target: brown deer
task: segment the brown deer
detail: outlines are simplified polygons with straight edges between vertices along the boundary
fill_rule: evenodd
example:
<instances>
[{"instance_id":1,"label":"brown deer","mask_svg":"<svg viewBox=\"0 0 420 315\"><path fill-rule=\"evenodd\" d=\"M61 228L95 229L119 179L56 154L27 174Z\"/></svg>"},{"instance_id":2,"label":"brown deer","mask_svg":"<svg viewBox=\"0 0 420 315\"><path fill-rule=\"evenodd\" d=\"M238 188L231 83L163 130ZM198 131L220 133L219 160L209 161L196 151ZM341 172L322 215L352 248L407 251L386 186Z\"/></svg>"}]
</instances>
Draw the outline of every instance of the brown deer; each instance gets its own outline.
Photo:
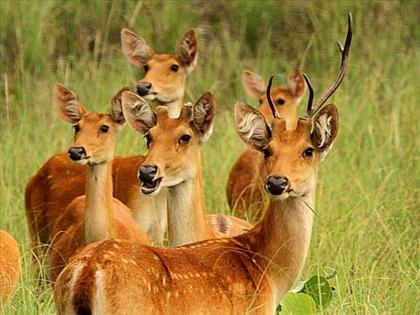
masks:
<instances>
[{"instance_id":1,"label":"brown deer","mask_svg":"<svg viewBox=\"0 0 420 315\"><path fill-rule=\"evenodd\" d=\"M54 226L53 233L54 237L49 252L51 269L49 278L54 281L71 257L87 244L102 240L115 238L136 241L145 244L151 244L148 236L136 223L132 218L130 209L113 197L112 176L112 168L116 136L126 123L121 106L121 94L129 88L123 88L112 98L110 114L88 112L85 107L78 99L77 95L63 85L57 84L55 88L55 97L57 109L62 118L67 122L73 124L75 132L75 143L68 151L70 160L79 165L87 165L87 175L85 195L76 197L66 208ZM71 179L67 184L72 187Z\"/></svg>"},{"instance_id":2,"label":"brown deer","mask_svg":"<svg viewBox=\"0 0 420 315\"><path fill-rule=\"evenodd\" d=\"M270 200L268 207L261 220L247 233L235 237L209 240L175 248L156 248L129 241L111 240L95 243L74 258L58 277L54 290L54 296L58 314L130 314L134 312L145 314L273 314L278 303L296 281L303 267L310 242L313 214L310 208L314 205L314 199L318 165L330 149L338 132L338 113L335 105L322 106L339 85L344 77L352 35L352 22L349 14L349 27L345 45L342 49L342 62L339 77L322 97L313 105L312 88L308 104L307 117L299 119L295 130L286 130L286 120L279 117L275 107L271 101L274 119L269 126L261 113L241 101L235 105L235 127L241 138L248 146L261 152L266 156L263 167L267 175L264 186ZM270 97L270 84L266 95Z\"/></svg>"},{"instance_id":3,"label":"brown deer","mask_svg":"<svg viewBox=\"0 0 420 315\"><path fill-rule=\"evenodd\" d=\"M3 307L7 302L11 294L16 286L19 276L20 272L20 263L19 265L20 251L18 245L16 241L9 233L5 231L0 229L0 312L2 311Z\"/></svg>"},{"instance_id":4,"label":"brown deer","mask_svg":"<svg viewBox=\"0 0 420 315\"><path fill-rule=\"evenodd\" d=\"M243 152L232 168L228 178L226 189L227 200L230 207L236 215L249 219L253 221L259 218L262 213L256 209L262 209L267 200L263 200L265 195L262 188L263 179L258 170L258 165L262 163L263 158L259 153L254 150L249 149ZM288 87L273 87L271 90L271 96L281 117L285 119L287 129L291 130L296 128L298 118L297 113L297 107L303 97L305 90L305 82L302 73L296 68L288 77ZM258 109L269 124L273 118L268 100L265 94L266 86L263 78L259 75L247 70L243 72L243 85L248 94L259 101L259 105Z\"/></svg>"},{"instance_id":5,"label":"brown deer","mask_svg":"<svg viewBox=\"0 0 420 315\"><path fill-rule=\"evenodd\" d=\"M178 118L171 118L166 107L158 107L155 113L146 101L130 92L124 92L122 100L124 114L129 124L138 132L146 138L149 151L138 171L142 193L153 196L166 186L168 190L168 238L172 245L178 246L200 240L219 237L236 235L251 227L249 223L234 217L220 215L206 216L205 211L200 147L203 143L207 141L212 131L215 118L215 100L213 95L207 91L193 106L184 106Z\"/></svg>"},{"instance_id":6,"label":"brown deer","mask_svg":"<svg viewBox=\"0 0 420 315\"><path fill-rule=\"evenodd\" d=\"M57 219L69 203L76 197L84 194L87 171L87 166L77 165L69 160L67 152L62 152L51 157L31 179L25 189L25 204L27 221L32 242L32 248L35 254L40 254L40 247L45 248L49 244L52 237L52 229ZM129 30L124 29L121 33L121 38L123 50L129 60L135 64L145 66L146 73L144 79L140 80L138 91L142 92L141 87L144 81L154 87L149 94L162 104L167 104L171 108L182 106L182 97L184 93L186 77L193 69L197 59L197 40L194 30L189 30L184 36L181 42L179 55L157 54L139 37ZM160 194L152 198L146 198L139 193L139 185L137 175L137 170L145 158L141 156L132 156L130 157L115 157L113 164L113 176L114 196L130 208L136 221L151 237L156 243L162 243L167 225L166 192L164 188ZM70 180L73 185L67 185ZM166 100L172 100L169 104Z\"/></svg>"}]
</instances>

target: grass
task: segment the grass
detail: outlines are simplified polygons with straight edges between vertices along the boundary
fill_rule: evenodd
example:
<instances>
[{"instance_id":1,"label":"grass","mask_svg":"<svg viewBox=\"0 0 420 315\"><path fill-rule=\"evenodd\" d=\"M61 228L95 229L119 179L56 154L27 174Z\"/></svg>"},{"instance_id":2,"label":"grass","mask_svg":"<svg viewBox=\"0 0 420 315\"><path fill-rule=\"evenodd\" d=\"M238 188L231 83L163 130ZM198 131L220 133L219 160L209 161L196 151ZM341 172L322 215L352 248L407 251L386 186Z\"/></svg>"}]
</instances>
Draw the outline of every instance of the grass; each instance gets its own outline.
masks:
<instances>
[{"instance_id":1,"label":"grass","mask_svg":"<svg viewBox=\"0 0 420 315\"><path fill-rule=\"evenodd\" d=\"M176 45L189 26L197 29L200 42L199 64L188 80L188 96L194 100L208 89L215 93L218 106L218 118L212 138L203 148L206 202L209 212L228 212L224 189L229 170L244 147L233 129L232 109L235 101L241 99L256 105L242 90L240 75L246 67L267 77L275 72L277 84L285 83L286 75L298 64L310 75L316 91L323 91L334 78L340 59L334 40L344 40L347 11L353 11L355 30L348 74L343 84L333 98L339 109L341 119L338 138L328 157L320 167L315 219L310 251L302 277L321 272L327 267L335 268L338 274L333 283L336 290L332 302L322 313L331 314L420 314L419 265L419 172L418 74L420 70L420 27L418 21L419 3L414 1L363 2L355 1L316 2L308 1L285 2L217 1L62 1L0 1L0 114L1 142L0 175L0 227L9 231L17 238L23 252L21 280L11 302L4 310L4 314L50 314L55 311L48 283L37 291L30 264L29 241L25 223L23 191L29 179L51 155L69 147L72 137L71 128L59 118L50 99L55 82L65 83L75 91L91 110L108 111L110 96L124 85L131 85L142 76L142 72L127 62L119 48L119 30L128 26L140 34L159 52L176 52ZM128 127L119 138L118 155L130 155L145 152L144 144Z\"/></svg>"}]
</instances>

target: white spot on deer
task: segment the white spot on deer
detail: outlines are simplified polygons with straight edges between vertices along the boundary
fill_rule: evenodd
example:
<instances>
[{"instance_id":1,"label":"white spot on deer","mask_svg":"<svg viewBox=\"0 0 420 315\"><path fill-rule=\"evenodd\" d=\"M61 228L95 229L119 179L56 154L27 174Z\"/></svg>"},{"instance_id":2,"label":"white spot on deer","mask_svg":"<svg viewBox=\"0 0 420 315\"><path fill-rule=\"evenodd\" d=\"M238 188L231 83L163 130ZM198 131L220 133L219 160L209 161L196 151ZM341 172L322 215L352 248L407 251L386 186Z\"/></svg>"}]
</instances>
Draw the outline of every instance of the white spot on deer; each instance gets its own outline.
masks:
<instances>
[{"instance_id":1,"label":"white spot on deer","mask_svg":"<svg viewBox=\"0 0 420 315\"><path fill-rule=\"evenodd\" d=\"M82 269L84 266L84 264L80 264L76 266L75 266L73 270L71 278L68 285L68 290L70 298L73 294L74 286Z\"/></svg>"},{"instance_id":2,"label":"white spot on deer","mask_svg":"<svg viewBox=\"0 0 420 315\"><path fill-rule=\"evenodd\" d=\"M102 270L99 270L95 272L96 287L96 292L95 313L98 314L106 314L105 305L106 305L105 300L106 300L105 291L104 286L105 288L104 281L104 275Z\"/></svg>"}]
</instances>

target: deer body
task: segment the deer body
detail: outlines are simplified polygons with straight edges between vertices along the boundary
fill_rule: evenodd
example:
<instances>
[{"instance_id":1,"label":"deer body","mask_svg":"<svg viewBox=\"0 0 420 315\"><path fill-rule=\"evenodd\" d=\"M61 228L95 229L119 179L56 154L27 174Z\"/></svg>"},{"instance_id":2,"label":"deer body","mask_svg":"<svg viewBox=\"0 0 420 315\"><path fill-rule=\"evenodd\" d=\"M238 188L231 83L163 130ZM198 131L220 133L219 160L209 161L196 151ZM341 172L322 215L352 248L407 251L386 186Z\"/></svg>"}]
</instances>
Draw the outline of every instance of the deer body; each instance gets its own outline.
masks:
<instances>
[{"instance_id":1,"label":"deer body","mask_svg":"<svg viewBox=\"0 0 420 315\"><path fill-rule=\"evenodd\" d=\"M9 233L5 231L0 229L0 295L0 311L7 302L11 294L16 286L19 276L20 272L20 263L19 265L20 251L18 245L16 241Z\"/></svg>"},{"instance_id":2,"label":"deer body","mask_svg":"<svg viewBox=\"0 0 420 315\"><path fill-rule=\"evenodd\" d=\"M38 246L48 245L53 237L52 230L58 218L62 215L63 211L73 199L84 194L87 171L86 166L75 164L68 160L67 153L62 152L51 157L31 179L25 188L25 204L27 221L32 242L32 250L39 253ZM194 68L198 59L196 32L191 29L184 36L181 41L178 55L158 54L140 37L128 29L123 29L121 35L122 49L128 60L135 65L144 68L145 72L143 79L139 80L136 87L138 93L148 99L155 100L160 104L168 107L172 115L177 116L183 103L183 97L185 90L186 77ZM167 226L167 212L166 189L162 189L159 195L149 198L138 193L139 187L136 174L145 157L139 156L115 158L113 166L113 174L114 196L130 208L136 221L152 238L156 243L162 243Z\"/></svg>"},{"instance_id":3,"label":"deer body","mask_svg":"<svg viewBox=\"0 0 420 315\"><path fill-rule=\"evenodd\" d=\"M264 196L262 183L266 175L262 169L263 162L263 157L254 150L249 149L242 153L230 171L226 188L226 192L228 203L230 207L236 215L250 219L258 219L261 215L261 211L256 210L263 209L267 202ZM303 75L296 69L289 75L287 87L273 87L271 90L271 96L279 113L286 121L286 127L289 131L295 129L298 121L297 111L297 107L304 94L305 86ZM273 119L272 114L267 97L264 93L266 89L264 79L257 74L250 71L243 71L243 84L245 89L249 95L258 100L260 104L258 109L269 124Z\"/></svg>"},{"instance_id":4,"label":"deer body","mask_svg":"<svg viewBox=\"0 0 420 315\"><path fill-rule=\"evenodd\" d=\"M55 237L52 242L50 250L50 262L51 266L50 279L54 280L70 258L85 245L91 243L107 239L118 238L136 241L146 244L151 244L146 234L135 222L132 218L130 210L118 200L113 198L112 173L112 160L115 143L115 135L125 122L121 111L119 95L115 96L113 100L113 111L111 115L86 112L83 106L79 104L74 93L59 84L56 88L57 105L61 114L67 121L75 123L76 137L76 143L69 151L69 156L75 163L86 164L88 168L85 195L77 197L71 202L57 222L53 230Z\"/></svg>"}]
</instances>

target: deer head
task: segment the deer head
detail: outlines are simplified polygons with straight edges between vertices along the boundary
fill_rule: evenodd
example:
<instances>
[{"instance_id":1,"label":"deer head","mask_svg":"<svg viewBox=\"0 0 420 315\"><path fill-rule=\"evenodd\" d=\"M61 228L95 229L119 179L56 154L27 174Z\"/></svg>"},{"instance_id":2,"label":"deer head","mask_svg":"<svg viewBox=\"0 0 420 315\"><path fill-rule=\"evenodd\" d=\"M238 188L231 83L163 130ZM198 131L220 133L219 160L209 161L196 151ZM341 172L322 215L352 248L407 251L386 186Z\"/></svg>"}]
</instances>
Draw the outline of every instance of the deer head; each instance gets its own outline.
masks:
<instances>
[{"instance_id":1,"label":"deer head","mask_svg":"<svg viewBox=\"0 0 420 315\"><path fill-rule=\"evenodd\" d=\"M170 118L166 107L158 107L154 112L145 100L130 92L124 92L122 99L124 114L129 124L138 132L145 137L149 151L147 156L139 170L139 178L142 183L141 191L145 194L156 195L162 187L169 187L174 186L195 176L200 168L200 147L202 143L206 142L212 132L215 116L215 103L214 96L207 91L193 106L184 105L179 118Z\"/></svg>"},{"instance_id":2,"label":"deer head","mask_svg":"<svg viewBox=\"0 0 420 315\"><path fill-rule=\"evenodd\" d=\"M156 100L162 105L175 102L182 102L185 88L185 81L186 77L194 68L197 62L198 53L197 52L197 40L195 31L191 29L186 32L180 43L179 54L175 55L163 54L156 54L153 49L147 45L146 41L128 29L122 29L121 34L122 50L130 62L143 68L145 74L143 78L138 81L136 89L138 94L148 100Z\"/></svg>"},{"instance_id":3,"label":"deer head","mask_svg":"<svg viewBox=\"0 0 420 315\"><path fill-rule=\"evenodd\" d=\"M127 91L128 88L121 89L111 100L111 111L109 114L95 113L88 112L75 93L63 85L57 84L55 88L55 100L57 109L61 117L66 121L73 124L75 135L74 145L68 151L70 159L74 162L80 164L100 164L112 160L113 158L115 142L115 137L119 130L125 125L125 121L122 110L121 103L121 95L123 91Z\"/></svg>"}]
</instances>

